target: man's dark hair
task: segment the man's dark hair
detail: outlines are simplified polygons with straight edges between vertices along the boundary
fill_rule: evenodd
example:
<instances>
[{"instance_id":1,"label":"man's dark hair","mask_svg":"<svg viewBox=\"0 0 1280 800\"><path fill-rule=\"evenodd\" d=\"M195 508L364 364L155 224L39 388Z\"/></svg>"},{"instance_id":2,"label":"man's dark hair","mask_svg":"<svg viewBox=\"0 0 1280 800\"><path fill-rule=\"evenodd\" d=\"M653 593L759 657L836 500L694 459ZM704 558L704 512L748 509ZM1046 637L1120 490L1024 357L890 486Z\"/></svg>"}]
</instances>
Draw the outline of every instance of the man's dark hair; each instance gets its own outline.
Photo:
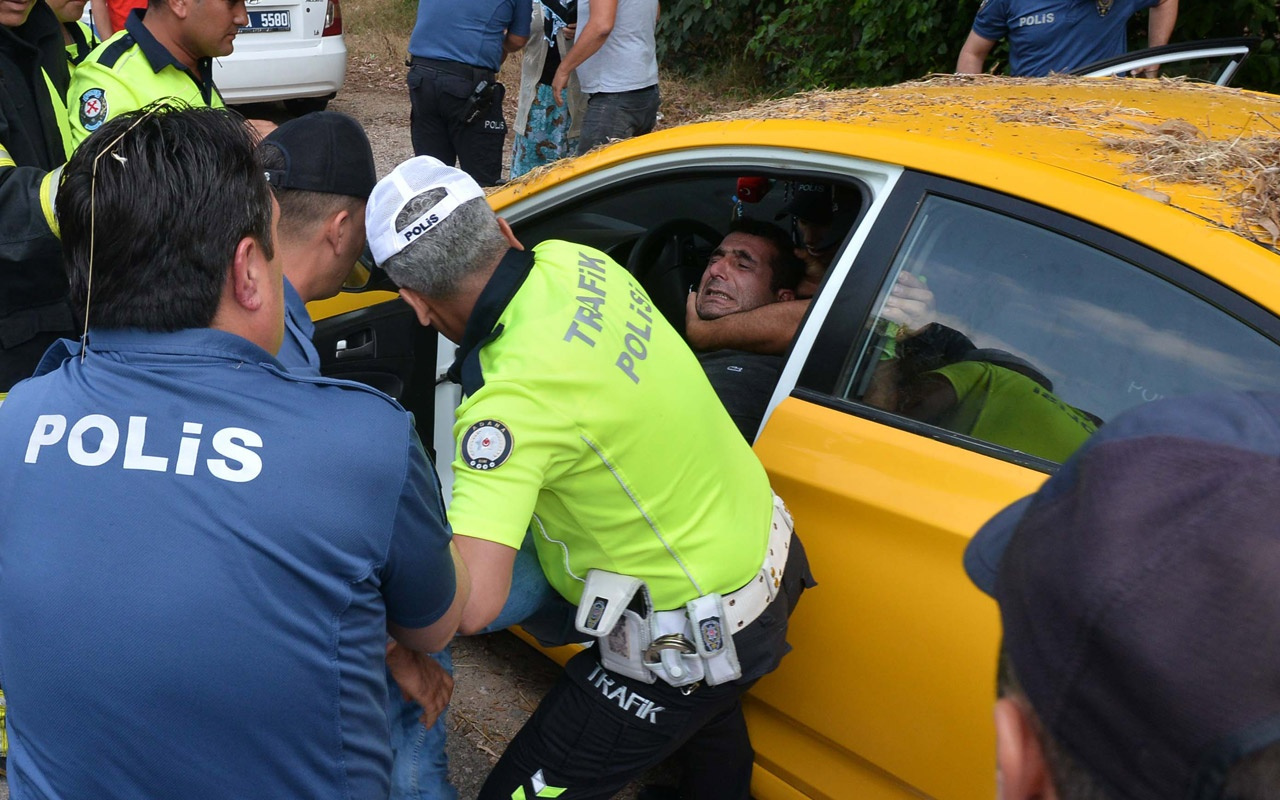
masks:
<instances>
[{"instance_id":1,"label":"man's dark hair","mask_svg":"<svg viewBox=\"0 0 1280 800\"><path fill-rule=\"evenodd\" d=\"M1117 800L1118 796L1105 787L1102 781L1091 772L1084 763L1071 754L1046 728L1020 684L1010 658L1002 648L999 660L997 682L998 696L1016 698L1026 708L1031 710L1032 723L1041 745L1054 787L1060 800ZM1280 785L1280 743L1273 743L1246 756L1228 767L1221 797L1237 800L1266 800L1275 796L1276 786Z\"/></svg>"},{"instance_id":2,"label":"man's dark hair","mask_svg":"<svg viewBox=\"0 0 1280 800\"><path fill-rule=\"evenodd\" d=\"M158 104L113 118L81 144L65 167L56 203L72 303L82 319L89 303L88 326L106 328L136 327L157 332L207 327L215 316L237 245L245 236L257 239L267 259L273 257L271 193L255 151L253 135L240 116L221 109L197 109Z\"/></svg>"},{"instance_id":3,"label":"man's dark hair","mask_svg":"<svg viewBox=\"0 0 1280 800\"><path fill-rule=\"evenodd\" d=\"M280 209L278 226L281 237L298 237L306 235L313 226L324 222L342 210L355 211L363 204L366 198L332 193L272 187ZM281 149L268 141L260 144L258 148L258 157L265 170L284 170L287 166L287 160Z\"/></svg>"},{"instance_id":4,"label":"man's dark hair","mask_svg":"<svg viewBox=\"0 0 1280 800\"><path fill-rule=\"evenodd\" d=\"M775 254L770 264L772 275L770 289L775 292L783 289L795 290L804 275L804 263L795 255L793 242L789 233L779 226L767 221L744 217L733 222L730 226L728 233L741 233L767 240L772 244Z\"/></svg>"}]
</instances>

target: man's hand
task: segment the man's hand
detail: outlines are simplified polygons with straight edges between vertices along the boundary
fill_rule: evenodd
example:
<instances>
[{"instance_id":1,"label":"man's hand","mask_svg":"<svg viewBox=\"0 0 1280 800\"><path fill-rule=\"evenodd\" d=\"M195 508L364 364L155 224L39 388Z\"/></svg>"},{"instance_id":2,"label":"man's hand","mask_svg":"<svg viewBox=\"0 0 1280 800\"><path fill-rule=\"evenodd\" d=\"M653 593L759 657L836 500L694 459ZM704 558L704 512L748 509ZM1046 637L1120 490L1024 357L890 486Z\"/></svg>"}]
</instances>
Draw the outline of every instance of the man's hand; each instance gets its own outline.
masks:
<instances>
[{"instance_id":1,"label":"man's hand","mask_svg":"<svg viewBox=\"0 0 1280 800\"><path fill-rule=\"evenodd\" d=\"M933 292L927 288L922 280L913 274L903 271L899 275L885 303L881 316L902 326L907 335L915 335L936 319L935 298Z\"/></svg>"},{"instance_id":2,"label":"man's hand","mask_svg":"<svg viewBox=\"0 0 1280 800\"><path fill-rule=\"evenodd\" d=\"M419 719L425 727L431 727L450 700L454 683L453 679L440 664L430 657L389 641L387 646L386 659L388 667L404 698L418 703L424 710Z\"/></svg>"},{"instance_id":3,"label":"man's hand","mask_svg":"<svg viewBox=\"0 0 1280 800\"><path fill-rule=\"evenodd\" d=\"M686 338L695 350L707 349L706 335L699 335L703 327L703 321L697 312L697 291L690 291L687 297L686 306Z\"/></svg>"},{"instance_id":4,"label":"man's hand","mask_svg":"<svg viewBox=\"0 0 1280 800\"><path fill-rule=\"evenodd\" d=\"M686 339L694 350L709 351L728 348L766 354L781 354L787 351L809 306L810 300L784 300L767 304L745 311L733 313L711 320L702 319L697 312L696 303L697 293L690 293L686 305Z\"/></svg>"},{"instance_id":5,"label":"man's hand","mask_svg":"<svg viewBox=\"0 0 1280 800\"><path fill-rule=\"evenodd\" d=\"M556 72L551 83L553 98L558 106L564 104L564 92L568 84L571 71L566 71L562 65Z\"/></svg>"}]
</instances>

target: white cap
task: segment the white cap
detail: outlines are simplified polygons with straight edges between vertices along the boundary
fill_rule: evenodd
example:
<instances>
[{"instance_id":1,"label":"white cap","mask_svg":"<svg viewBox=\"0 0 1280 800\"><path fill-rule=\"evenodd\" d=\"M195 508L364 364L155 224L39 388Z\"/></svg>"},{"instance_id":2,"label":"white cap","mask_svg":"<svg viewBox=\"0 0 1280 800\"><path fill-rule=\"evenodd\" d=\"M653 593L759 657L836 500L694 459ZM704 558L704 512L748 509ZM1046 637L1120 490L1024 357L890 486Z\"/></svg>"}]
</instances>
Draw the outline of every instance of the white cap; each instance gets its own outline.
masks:
<instances>
[{"instance_id":1,"label":"white cap","mask_svg":"<svg viewBox=\"0 0 1280 800\"><path fill-rule=\"evenodd\" d=\"M462 204L472 199L485 197L483 189L466 173L429 156L418 156L403 162L375 185L366 207L366 232L375 263L380 265L437 225ZM403 227L397 228L396 220L410 200L432 189L445 189L448 195Z\"/></svg>"}]
</instances>

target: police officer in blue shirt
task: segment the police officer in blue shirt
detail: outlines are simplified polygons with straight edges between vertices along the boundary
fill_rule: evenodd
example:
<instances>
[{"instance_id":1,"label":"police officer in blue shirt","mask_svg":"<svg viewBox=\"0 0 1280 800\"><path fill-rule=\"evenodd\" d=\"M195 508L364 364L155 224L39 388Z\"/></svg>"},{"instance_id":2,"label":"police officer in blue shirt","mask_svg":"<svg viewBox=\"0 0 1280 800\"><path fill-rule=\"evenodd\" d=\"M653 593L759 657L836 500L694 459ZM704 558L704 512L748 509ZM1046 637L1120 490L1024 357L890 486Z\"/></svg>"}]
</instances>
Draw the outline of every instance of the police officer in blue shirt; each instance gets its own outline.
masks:
<instances>
[{"instance_id":1,"label":"police officer in blue shirt","mask_svg":"<svg viewBox=\"0 0 1280 800\"><path fill-rule=\"evenodd\" d=\"M1127 28L1129 20L1139 11L1149 8L1148 47L1167 45L1172 34L1178 11L1178 0L983 0L957 62L956 73L981 73L986 60L997 41L1007 37L1009 41L1009 75L1040 78L1053 72L1064 73L1082 66L1124 54L1127 49ZM1159 67L1151 66L1140 71L1145 76L1154 77Z\"/></svg>"},{"instance_id":2,"label":"police officer in blue shirt","mask_svg":"<svg viewBox=\"0 0 1280 800\"><path fill-rule=\"evenodd\" d=\"M0 409L0 488L11 501L0 505L0 664L10 724L9 782L15 797L387 797L390 770L384 665L388 634L414 650L437 650L452 637L470 586L454 552L435 479L408 414L386 396L359 384L293 376L272 357L283 335L283 283L273 249L273 201L248 128L224 110L151 110L113 118L81 146L67 166L58 205L73 305L88 318L87 338L54 344L34 377L17 385Z\"/></svg>"},{"instance_id":3,"label":"police officer in blue shirt","mask_svg":"<svg viewBox=\"0 0 1280 800\"><path fill-rule=\"evenodd\" d=\"M529 38L532 16L532 0L469 0L465 4L443 0L419 0L416 23L410 38L408 84L411 103L411 135L415 155L430 155L451 166L456 163L483 187L500 184L506 125L502 110L503 89L495 78L505 56L522 48Z\"/></svg>"},{"instance_id":4,"label":"police officer in blue shirt","mask_svg":"<svg viewBox=\"0 0 1280 800\"><path fill-rule=\"evenodd\" d=\"M283 267L285 299L285 333L277 359L295 375L321 376L321 360L312 340L315 328L305 303L336 296L365 245L365 203L376 182L376 167L368 137L357 121L341 113L326 111L308 114L282 124L263 139L258 151L280 208L277 246ZM458 794L449 782L443 705L434 705L428 710L402 695L397 686L391 683L387 703L393 757L390 800L453 800ZM412 655L394 648L387 657L416 672L434 668L429 662L405 663ZM430 656L442 671L452 675L450 647ZM451 678L440 678L442 684L451 687Z\"/></svg>"},{"instance_id":5,"label":"police officer in blue shirt","mask_svg":"<svg viewBox=\"0 0 1280 800\"><path fill-rule=\"evenodd\" d=\"M305 304L337 295L365 246L365 204L377 178L371 145L364 130L355 119L337 112L322 110L286 122L265 136L258 150L280 209L277 243L284 276L285 306L285 334L277 359L295 374L320 376L320 359L312 340L314 326Z\"/></svg>"}]
</instances>

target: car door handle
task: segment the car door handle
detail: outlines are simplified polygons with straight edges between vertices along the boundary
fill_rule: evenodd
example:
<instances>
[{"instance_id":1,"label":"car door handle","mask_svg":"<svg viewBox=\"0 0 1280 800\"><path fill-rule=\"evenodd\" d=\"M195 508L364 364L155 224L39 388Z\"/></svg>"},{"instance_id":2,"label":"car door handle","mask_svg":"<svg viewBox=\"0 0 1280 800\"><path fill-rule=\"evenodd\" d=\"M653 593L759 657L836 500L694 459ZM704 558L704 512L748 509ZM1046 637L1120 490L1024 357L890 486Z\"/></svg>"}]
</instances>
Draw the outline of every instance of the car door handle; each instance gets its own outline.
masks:
<instances>
[{"instance_id":1,"label":"car door handle","mask_svg":"<svg viewBox=\"0 0 1280 800\"><path fill-rule=\"evenodd\" d=\"M365 329L353 333L345 338L338 340L335 345L335 359L347 359L368 356L373 356L376 342L372 329Z\"/></svg>"}]
</instances>

